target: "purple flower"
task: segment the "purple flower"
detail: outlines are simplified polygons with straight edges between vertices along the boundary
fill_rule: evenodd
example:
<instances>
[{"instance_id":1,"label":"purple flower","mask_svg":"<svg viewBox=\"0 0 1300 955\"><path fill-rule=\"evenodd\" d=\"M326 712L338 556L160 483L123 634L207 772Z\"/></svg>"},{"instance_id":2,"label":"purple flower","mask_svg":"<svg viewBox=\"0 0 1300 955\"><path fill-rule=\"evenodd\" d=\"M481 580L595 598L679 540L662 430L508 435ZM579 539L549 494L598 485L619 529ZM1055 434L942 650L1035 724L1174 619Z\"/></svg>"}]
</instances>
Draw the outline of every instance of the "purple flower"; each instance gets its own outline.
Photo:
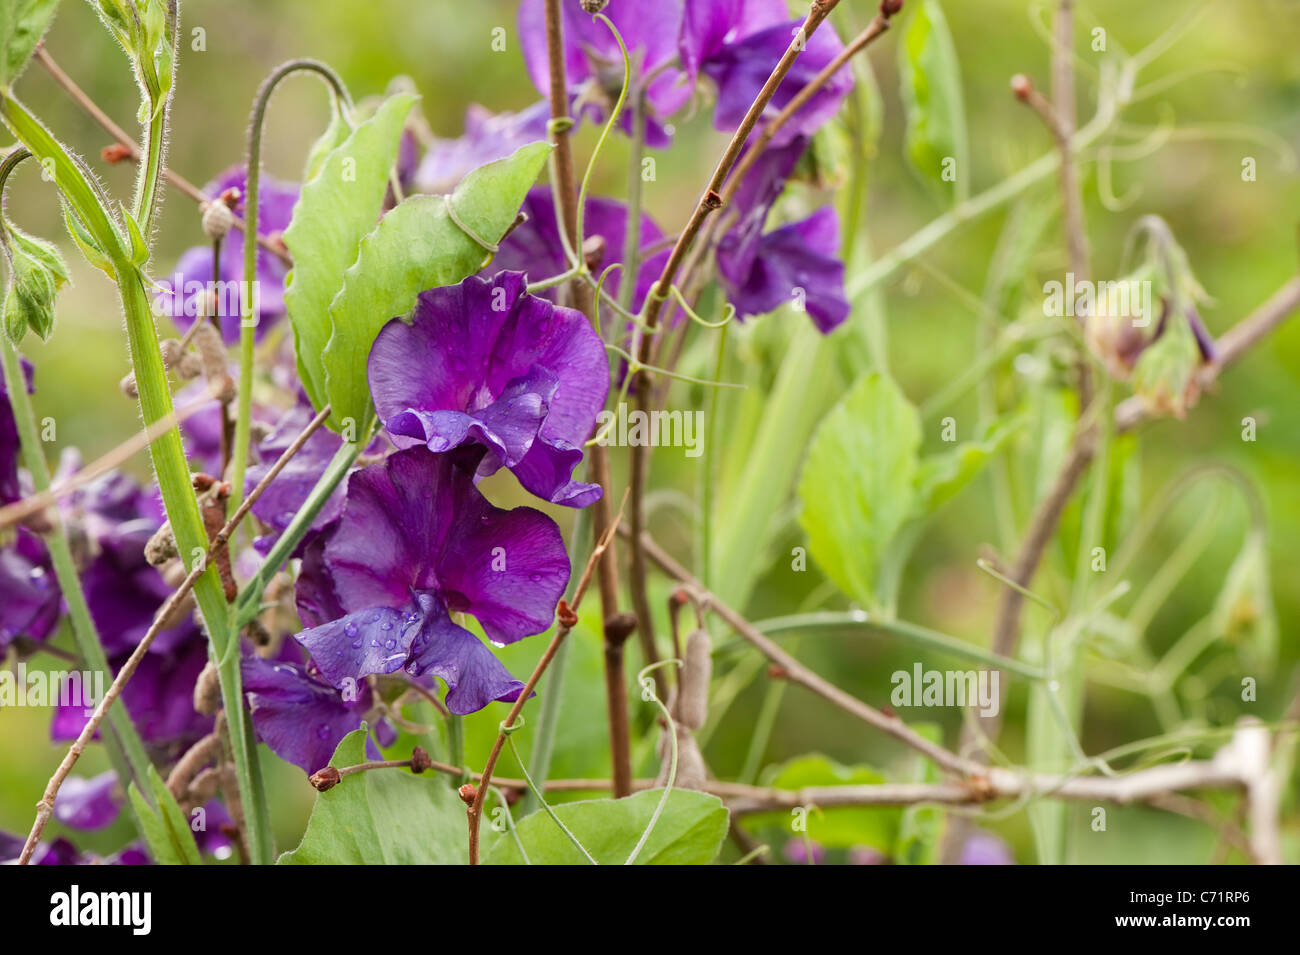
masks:
<instances>
[{"instance_id":1,"label":"purple flower","mask_svg":"<svg viewBox=\"0 0 1300 955\"><path fill-rule=\"evenodd\" d=\"M547 125L550 118L550 106L545 100L520 112L494 114L481 105L471 104L466 111L464 135L456 139L439 139L432 144L421 161L415 176L415 186L422 193L449 194L470 171L484 164L507 157L524 144L547 139Z\"/></svg>"},{"instance_id":2,"label":"purple flower","mask_svg":"<svg viewBox=\"0 0 1300 955\"><path fill-rule=\"evenodd\" d=\"M19 476L20 445L17 425L9 398L6 383L0 375L0 507L18 500L24 495ZM25 375L28 394L32 393L32 367L27 360L19 358Z\"/></svg>"},{"instance_id":3,"label":"purple flower","mask_svg":"<svg viewBox=\"0 0 1300 955\"><path fill-rule=\"evenodd\" d=\"M487 452L478 467L480 476L508 467L528 491L551 502L582 508L600 497L599 486L575 482L571 476L606 398L610 379L604 346L583 314L526 293L524 273L503 271L489 280L471 276L459 285L422 292L409 325L399 318L387 323L376 339L369 357L369 381L377 411L398 446L424 445L438 453L468 444L482 446Z\"/></svg>"},{"instance_id":4,"label":"purple flower","mask_svg":"<svg viewBox=\"0 0 1300 955\"><path fill-rule=\"evenodd\" d=\"M198 313L209 285L214 279L211 243L182 252L170 281L170 292L159 296L158 310L171 317L181 329L188 328ZM244 244L242 230L231 229L222 242L217 306L223 338L228 344L238 342L241 316ZM288 265L264 249L259 249L257 263L257 276L260 316L257 333L258 339L285 314L283 294ZM259 179L258 231L261 236L269 237L287 230L299 192L297 184L284 183L264 174ZM205 188L206 195L217 197L230 187L239 189L242 197L233 210L242 219L245 209L243 195L246 188L246 176L242 165L227 169Z\"/></svg>"},{"instance_id":5,"label":"purple flower","mask_svg":"<svg viewBox=\"0 0 1300 955\"><path fill-rule=\"evenodd\" d=\"M959 861L959 865L1014 865L1015 861L1010 847L999 837L991 833L983 831L976 831L970 835L963 848Z\"/></svg>"},{"instance_id":6,"label":"purple flower","mask_svg":"<svg viewBox=\"0 0 1300 955\"><path fill-rule=\"evenodd\" d=\"M297 634L330 685L348 690L369 674L406 670L411 676L437 675L449 686L445 704L458 715L475 711L493 700L515 700L522 687L475 636L452 621L450 613L467 613L477 618L488 638L499 646L547 630L569 577L569 564L559 529L550 518L530 508L497 509L476 490L464 454L435 454L416 446L350 476L344 512L324 543L320 563L307 567L298 585L316 610L342 615Z\"/></svg>"},{"instance_id":7,"label":"purple flower","mask_svg":"<svg viewBox=\"0 0 1300 955\"><path fill-rule=\"evenodd\" d=\"M782 850L783 855L788 862L799 865L819 865L824 863L826 855L826 849L815 840L799 838L786 841Z\"/></svg>"},{"instance_id":8,"label":"purple flower","mask_svg":"<svg viewBox=\"0 0 1300 955\"><path fill-rule=\"evenodd\" d=\"M800 27L802 19L791 19L785 0L686 0L679 40L681 60L693 82L701 71L719 88L713 123L718 130L736 130ZM824 22L808 40L764 112L763 119L770 120L844 49L830 22ZM812 134L833 117L854 84L851 70L840 70L777 132L772 145L781 146L798 137Z\"/></svg>"},{"instance_id":9,"label":"purple flower","mask_svg":"<svg viewBox=\"0 0 1300 955\"><path fill-rule=\"evenodd\" d=\"M60 822L72 828L87 830L103 828L113 823L119 816L122 803L118 790L116 774L113 769L89 779L78 776L69 776L60 788L54 810L54 816Z\"/></svg>"},{"instance_id":10,"label":"purple flower","mask_svg":"<svg viewBox=\"0 0 1300 955\"><path fill-rule=\"evenodd\" d=\"M11 543L0 547L0 655L15 638L21 636L38 641L46 640L57 625L61 608L61 596L47 550L40 538L25 528L19 527Z\"/></svg>"},{"instance_id":11,"label":"purple flower","mask_svg":"<svg viewBox=\"0 0 1300 955\"><path fill-rule=\"evenodd\" d=\"M253 514L271 529L272 533L258 538L254 545L265 554L292 521L343 442L339 435L323 427L316 430L254 504ZM262 463L248 468L247 485L254 488L315 416L315 411L301 394L300 400L280 417L274 428L256 448ZM341 511L344 493L341 485L322 508L312 526L314 530L323 529L336 519ZM296 553L300 553L309 540L305 538Z\"/></svg>"},{"instance_id":12,"label":"purple flower","mask_svg":"<svg viewBox=\"0 0 1300 955\"><path fill-rule=\"evenodd\" d=\"M789 176L807 146L807 139L798 139L781 148L770 148L758 158L737 190L731 206L741 216L720 241L717 253L718 271L730 300L741 316L766 314L791 301L800 302L820 331L827 334L848 318L851 309L844 292L844 265L836 257L839 250L839 222L834 208L822 207L806 219L763 233L764 225Z\"/></svg>"},{"instance_id":13,"label":"purple flower","mask_svg":"<svg viewBox=\"0 0 1300 955\"><path fill-rule=\"evenodd\" d=\"M645 88L647 145L660 149L672 143L664 121L686 103L692 93L684 73L676 67L678 35L682 12L681 0L660 0L649 9L633 0L611 0L603 13L615 24L628 50L633 72L633 88ZM583 13L576 2L562 4L566 80L579 113L602 123L622 89L624 74L623 55L608 26ZM545 97L549 96L550 86L545 25L545 0L523 0L517 17L525 63L536 88ZM632 109L626 107L618 124L625 133L631 130Z\"/></svg>"},{"instance_id":14,"label":"purple flower","mask_svg":"<svg viewBox=\"0 0 1300 955\"><path fill-rule=\"evenodd\" d=\"M550 188L539 187L531 190L522 208L528 220L511 232L502 243L490 267L493 272L506 270L526 272L534 281L563 273L567 268ZM627 227L627 209L623 203L612 199L589 197L586 203L583 228L586 240L598 236L603 242L603 256L593 267L597 274L609 266L623 261ZM631 309L638 310L661 272L670 252L669 248L662 248L648 257L642 254ZM640 247L643 251L663 240L662 230L644 213L640 222ZM612 271L605 281L604 288L616 297L624 277L622 269ZM539 295L556 302L560 289L556 287L542 291ZM479 276L488 278L486 270Z\"/></svg>"},{"instance_id":15,"label":"purple flower","mask_svg":"<svg viewBox=\"0 0 1300 955\"><path fill-rule=\"evenodd\" d=\"M371 691L364 681L354 685L356 692L349 695L322 681L301 665L252 656L243 658L241 665L244 687L256 731L263 742L280 757L310 773L326 766L343 737L360 727L363 715L372 707Z\"/></svg>"}]
</instances>

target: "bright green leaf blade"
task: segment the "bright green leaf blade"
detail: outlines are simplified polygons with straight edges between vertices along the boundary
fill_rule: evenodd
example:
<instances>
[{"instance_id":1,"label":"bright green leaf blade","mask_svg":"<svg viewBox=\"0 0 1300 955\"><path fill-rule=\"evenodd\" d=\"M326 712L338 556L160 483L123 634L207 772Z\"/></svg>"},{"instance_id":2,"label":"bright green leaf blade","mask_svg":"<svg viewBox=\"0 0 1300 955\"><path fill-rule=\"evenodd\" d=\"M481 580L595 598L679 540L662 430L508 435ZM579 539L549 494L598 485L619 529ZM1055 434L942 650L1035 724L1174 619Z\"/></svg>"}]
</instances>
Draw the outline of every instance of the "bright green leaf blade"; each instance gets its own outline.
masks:
<instances>
[{"instance_id":1,"label":"bright green leaf blade","mask_svg":"<svg viewBox=\"0 0 1300 955\"><path fill-rule=\"evenodd\" d=\"M329 154L319 174L304 185L291 222L282 237L294 260L284 298L294 333L303 386L316 408L322 408L325 400L325 374L322 357L331 335L328 306L343 285L344 272L356 261L361 239L373 230L380 216L405 118L417 97L400 93L386 100L371 119L357 127L342 145Z\"/></svg>"},{"instance_id":2,"label":"bright green leaf blade","mask_svg":"<svg viewBox=\"0 0 1300 955\"><path fill-rule=\"evenodd\" d=\"M318 795L301 844L278 859L278 864L293 865L332 864L462 864L468 863L466 809L443 777L416 776L405 770L386 769L362 772L346 777L332 789ZM365 726L342 739L330 764L337 768L366 762L365 743L367 731ZM494 833L488 825L483 826L484 841L488 846Z\"/></svg>"},{"instance_id":3,"label":"bright green leaf blade","mask_svg":"<svg viewBox=\"0 0 1300 955\"><path fill-rule=\"evenodd\" d=\"M150 852L155 862L161 865L201 865L201 857L192 833L184 814L155 770L150 767L148 784L161 811L148 804L134 782L129 786L128 793Z\"/></svg>"},{"instance_id":4,"label":"bright green leaf blade","mask_svg":"<svg viewBox=\"0 0 1300 955\"><path fill-rule=\"evenodd\" d=\"M479 239L495 244L513 224L519 209L545 163L551 147L541 141L521 147L509 157L472 170L450 197L419 195L398 204L361 242L356 261L343 277L343 287L328 310L334 332L323 355L327 397L332 406L332 425L339 431L350 421L359 429L369 418L371 403L367 378L367 361L373 341L386 322L411 310L421 290L454 284L483 268L491 254L460 226L465 226ZM454 210L454 220L447 208L448 202Z\"/></svg>"},{"instance_id":5,"label":"bright green leaf blade","mask_svg":"<svg viewBox=\"0 0 1300 955\"><path fill-rule=\"evenodd\" d=\"M728 827L728 812L718 797L693 791L673 790L650 837L636 858L636 864L679 865L707 865L715 859ZM649 790L618 800L605 799L574 802L553 806L554 811L599 864L623 864L638 842L662 796L662 790ZM538 811L519 821L516 830L532 864L590 864L545 811ZM484 861L500 865L523 864L513 839L500 839Z\"/></svg>"},{"instance_id":6,"label":"bright green leaf blade","mask_svg":"<svg viewBox=\"0 0 1300 955\"><path fill-rule=\"evenodd\" d=\"M893 850L903 812L898 807L838 807L831 809L810 808L806 819L808 837L826 848L848 848L868 845L887 855ZM865 765L846 766L815 752L767 769L762 778L763 785L777 789L796 790L811 787L851 785L876 785L886 782L885 776ZM773 826L789 834L792 817L790 811L750 814L745 820L749 827Z\"/></svg>"},{"instance_id":7,"label":"bright green leaf blade","mask_svg":"<svg viewBox=\"0 0 1300 955\"><path fill-rule=\"evenodd\" d=\"M906 157L923 179L938 186L944 195L960 201L969 191L969 164L966 123L959 66L953 41L938 0L924 0L913 16L905 34L900 62L901 90L906 108Z\"/></svg>"},{"instance_id":8,"label":"bright green leaf blade","mask_svg":"<svg viewBox=\"0 0 1300 955\"><path fill-rule=\"evenodd\" d=\"M50 24L58 7L59 0L0 0L0 88L8 88L21 73Z\"/></svg>"},{"instance_id":9,"label":"bright green leaf blade","mask_svg":"<svg viewBox=\"0 0 1300 955\"><path fill-rule=\"evenodd\" d=\"M913 510L921 433L918 413L893 381L875 372L864 376L824 419L810 446L800 482L801 520L811 554L829 578L849 596L875 610L879 605L876 584L882 555Z\"/></svg>"}]
</instances>

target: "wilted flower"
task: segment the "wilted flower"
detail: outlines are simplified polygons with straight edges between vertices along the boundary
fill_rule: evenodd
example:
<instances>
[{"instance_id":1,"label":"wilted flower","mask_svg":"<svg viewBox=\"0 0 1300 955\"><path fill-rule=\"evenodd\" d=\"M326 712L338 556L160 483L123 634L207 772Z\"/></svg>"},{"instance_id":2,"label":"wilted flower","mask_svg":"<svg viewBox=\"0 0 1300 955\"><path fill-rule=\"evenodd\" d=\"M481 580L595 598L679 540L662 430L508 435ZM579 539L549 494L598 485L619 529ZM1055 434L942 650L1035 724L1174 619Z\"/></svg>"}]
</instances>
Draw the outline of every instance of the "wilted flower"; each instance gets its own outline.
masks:
<instances>
[{"instance_id":1,"label":"wilted flower","mask_svg":"<svg viewBox=\"0 0 1300 955\"><path fill-rule=\"evenodd\" d=\"M487 450L478 467L480 476L508 467L528 491L554 503L583 508L599 497L600 487L571 479L609 390L608 362L603 344L583 314L527 293L524 273L503 271L490 280L471 276L459 285L421 292L409 324L399 318L387 323L376 339L369 357L369 381L377 412L398 446L424 445L438 453L471 443Z\"/></svg>"},{"instance_id":2,"label":"wilted flower","mask_svg":"<svg viewBox=\"0 0 1300 955\"><path fill-rule=\"evenodd\" d=\"M157 307L184 330L206 309L206 297L213 279L213 250L210 243L182 252L171 277L169 290L160 295ZM238 342L241 322L244 268L244 233L233 228L222 241L217 293L217 307L223 339L228 343ZM256 332L259 338L285 314L283 295L288 265L265 249L258 249L256 278L260 320ZM260 178L258 214L258 233L265 237L275 236L288 228L299 192L297 184L284 183L264 174ZM205 187L206 195L219 196L230 189L238 189L240 197L232 212L243 218L245 207L246 174L242 165L225 171Z\"/></svg>"},{"instance_id":3,"label":"wilted flower","mask_svg":"<svg viewBox=\"0 0 1300 955\"><path fill-rule=\"evenodd\" d=\"M546 630L569 577L569 565L559 528L546 515L526 507L504 510L491 506L476 489L463 453L436 454L415 446L350 476L343 513L334 527L305 558L298 586L300 608L307 605L304 622L320 620L319 614L340 615L298 634L296 639L307 648L324 678L336 688L353 689L366 675L404 670L412 676L438 675L447 685L446 706L455 714L474 712L493 700L514 700L524 685L512 677L477 637L451 620L453 612L474 615L491 641L503 645Z\"/></svg>"},{"instance_id":4,"label":"wilted flower","mask_svg":"<svg viewBox=\"0 0 1300 955\"><path fill-rule=\"evenodd\" d=\"M741 316L766 314L790 302L806 311L820 331L827 334L848 318L851 309L844 292L844 265L837 257L840 248L838 215L832 207L821 208L805 219L764 233L764 225L789 176L807 146L807 139L798 139L781 148L769 148L756 160L737 190L731 206L740 217L719 242L717 260L719 273L729 298Z\"/></svg>"},{"instance_id":5,"label":"wilted flower","mask_svg":"<svg viewBox=\"0 0 1300 955\"><path fill-rule=\"evenodd\" d=\"M677 66L677 41L682 12L680 0L660 0L651 11L633 0L611 0L603 13L615 24L628 50L632 66L634 89L644 89L646 143L653 148L664 148L672 142L664 121L686 103L692 92L684 74ZM575 3L563 3L562 8L566 79L574 98L574 111L602 123L623 87L624 67L622 53L611 31L604 24L581 12ZM550 85L545 22L545 0L522 0L518 21L524 60L535 87L544 97L549 95ZM631 131L632 109L625 107L618 126L625 132Z\"/></svg>"}]
</instances>

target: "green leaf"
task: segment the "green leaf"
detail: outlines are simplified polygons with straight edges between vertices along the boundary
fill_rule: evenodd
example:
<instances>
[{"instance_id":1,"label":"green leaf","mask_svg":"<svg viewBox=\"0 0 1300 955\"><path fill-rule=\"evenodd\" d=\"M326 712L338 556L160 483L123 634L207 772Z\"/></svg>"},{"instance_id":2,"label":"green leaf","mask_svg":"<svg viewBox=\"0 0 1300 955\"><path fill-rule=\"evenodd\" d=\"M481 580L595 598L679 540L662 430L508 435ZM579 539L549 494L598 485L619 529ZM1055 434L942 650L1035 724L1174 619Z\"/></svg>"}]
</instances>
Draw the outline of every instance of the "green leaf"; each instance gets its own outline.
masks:
<instances>
[{"instance_id":1,"label":"green leaf","mask_svg":"<svg viewBox=\"0 0 1300 955\"><path fill-rule=\"evenodd\" d=\"M636 864L679 865L703 865L713 862L728 828L728 811L715 795L673 789L649 839L636 858ZM662 790L649 790L618 800L607 799L580 801L553 806L555 812L599 864L623 864L636 846L662 796ZM517 833L532 864L588 864L581 853L543 809L517 822ZM501 838L485 859L488 864L506 865L523 863L517 846L512 838Z\"/></svg>"},{"instance_id":2,"label":"green leaf","mask_svg":"<svg viewBox=\"0 0 1300 955\"><path fill-rule=\"evenodd\" d=\"M50 24L58 6L59 0L0 0L0 88L9 88L21 73Z\"/></svg>"},{"instance_id":3,"label":"green leaf","mask_svg":"<svg viewBox=\"0 0 1300 955\"><path fill-rule=\"evenodd\" d=\"M351 133L351 129L343 113L344 108L331 88L330 94L331 104L329 125L324 133L317 140L309 151L304 167L302 182L309 182L319 174L331 152L340 147Z\"/></svg>"},{"instance_id":4,"label":"green leaf","mask_svg":"<svg viewBox=\"0 0 1300 955\"><path fill-rule=\"evenodd\" d=\"M937 0L923 0L910 21L903 42L903 54L900 59L901 91L906 108L907 125L905 138L907 158L924 180L935 184L945 196L961 201L968 193L970 176L966 123L959 66L953 42L941 7ZM951 168L952 176L945 176L946 168Z\"/></svg>"},{"instance_id":5,"label":"green leaf","mask_svg":"<svg viewBox=\"0 0 1300 955\"><path fill-rule=\"evenodd\" d=\"M807 814L807 833L810 838L828 848L847 848L869 846L887 854L892 852L903 812L897 807L840 807L824 809L813 806ZM767 769L762 780L765 786L787 790L840 785L878 785L887 779L873 768L863 765L845 766L821 754L812 753ZM747 818L751 824L775 826L789 832L793 817L789 811L753 814Z\"/></svg>"},{"instance_id":6,"label":"green leaf","mask_svg":"<svg viewBox=\"0 0 1300 955\"><path fill-rule=\"evenodd\" d=\"M374 227L380 215L405 118L417 97L401 93L386 100L371 119L357 127L341 145L329 154L319 174L304 185L290 225L282 237L294 260L284 298L295 335L297 355L303 386L314 405L320 409L325 403L325 374L322 357L331 335L328 306L343 285L344 272L356 261L360 242Z\"/></svg>"},{"instance_id":7,"label":"green leaf","mask_svg":"<svg viewBox=\"0 0 1300 955\"><path fill-rule=\"evenodd\" d=\"M828 577L851 597L876 611L880 606L875 584L882 554L913 511L916 499L915 483L921 434L918 413L893 381L875 372L865 375L824 419L809 449L799 487L803 508L801 519L811 554Z\"/></svg>"},{"instance_id":8,"label":"green leaf","mask_svg":"<svg viewBox=\"0 0 1300 955\"><path fill-rule=\"evenodd\" d=\"M921 463L917 474L916 491L917 517L927 517L953 497L975 477L990 457L996 453L1005 441L1022 427L1023 419L1013 417L992 422L977 439L960 444L947 451L927 457Z\"/></svg>"},{"instance_id":9,"label":"green leaf","mask_svg":"<svg viewBox=\"0 0 1300 955\"><path fill-rule=\"evenodd\" d=\"M385 769L362 772L345 777L335 787L319 794L300 845L277 859L277 864L293 865L332 864L464 864L468 863L466 809L444 778L414 775L405 770ZM366 762L366 726L347 735L337 746L331 765L339 768ZM486 845L494 834L486 824L482 829Z\"/></svg>"},{"instance_id":10,"label":"green leaf","mask_svg":"<svg viewBox=\"0 0 1300 955\"><path fill-rule=\"evenodd\" d=\"M343 277L343 287L328 310L333 331L323 358L327 400L332 404L332 426L341 431L350 419L359 430L368 421L372 407L367 377L368 354L377 334L387 322L410 311L420 291L457 283L486 266L492 255L476 239L494 244L509 230L527 194L544 165L552 146L543 141L519 147L510 157L483 165L467 175L449 197L422 195L405 200L387 214L361 243L355 262Z\"/></svg>"},{"instance_id":11,"label":"green leaf","mask_svg":"<svg viewBox=\"0 0 1300 955\"><path fill-rule=\"evenodd\" d=\"M134 782L130 785L128 793L153 858L159 865L200 865L202 861L191 829L185 815L159 775L156 769L150 766L148 778L151 792L158 808L150 806Z\"/></svg>"}]
</instances>

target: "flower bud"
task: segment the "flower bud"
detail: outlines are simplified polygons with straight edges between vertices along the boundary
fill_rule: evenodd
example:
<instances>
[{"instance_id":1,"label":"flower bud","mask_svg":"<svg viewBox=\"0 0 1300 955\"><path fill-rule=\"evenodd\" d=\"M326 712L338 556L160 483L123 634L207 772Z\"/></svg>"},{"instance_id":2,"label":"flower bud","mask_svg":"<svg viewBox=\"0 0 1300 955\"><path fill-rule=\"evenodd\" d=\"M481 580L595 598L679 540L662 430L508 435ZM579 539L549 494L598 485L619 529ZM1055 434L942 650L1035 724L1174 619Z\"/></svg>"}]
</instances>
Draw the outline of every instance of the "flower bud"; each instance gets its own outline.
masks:
<instances>
[{"instance_id":1,"label":"flower bud","mask_svg":"<svg viewBox=\"0 0 1300 955\"><path fill-rule=\"evenodd\" d=\"M328 766L310 775L309 780L314 788L323 793L337 785L341 779L341 775L338 769L332 766Z\"/></svg>"},{"instance_id":2,"label":"flower bud","mask_svg":"<svg viewBox=\"0 0 1300 955\"><path fill-rule=\"evenodd\" d=\"M233 212L225 202L219 200L212 202L206 203L203 208L201 220L203 231L208 238L215 241L224 238L233 226L234 220Z\"/></svg>"},{"instance_id":3,"label":"flower bud","mask_svg":"<svg viewBox=\"0 0 1300 955\"><path fill-rule=\"evenodd\" d=\"M6 223L0 226L4 231L9 253L10 280L5 294L3 320L5 335L17 346L29 328L46 341L53 328L53 309L56 292L69 281L66 266L56 248L48 242L29 235Z\"/></svg>"}]
</instances>

